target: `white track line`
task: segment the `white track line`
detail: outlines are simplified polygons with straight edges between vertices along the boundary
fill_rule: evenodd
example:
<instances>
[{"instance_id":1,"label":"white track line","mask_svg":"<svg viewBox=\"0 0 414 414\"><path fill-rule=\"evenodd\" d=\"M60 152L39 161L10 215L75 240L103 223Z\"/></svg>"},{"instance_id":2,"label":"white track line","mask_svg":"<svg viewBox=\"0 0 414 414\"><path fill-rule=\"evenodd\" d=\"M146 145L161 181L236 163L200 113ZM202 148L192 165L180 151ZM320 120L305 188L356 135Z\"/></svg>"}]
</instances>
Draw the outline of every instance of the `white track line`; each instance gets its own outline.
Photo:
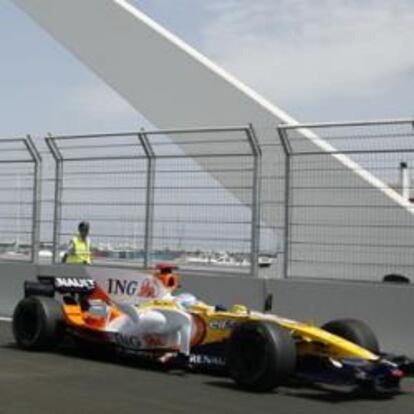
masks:
<instances>
[{"instance_id":1,"label":"white track line","mask_svg":"<svg viewBox=\"0 0 414 414\"><path fill-rule=\"evenodd\" d=\"M12 318L10 317L1 317L0 315L0 321L7 322L11 322L12 320Z\"/></svg>"}]
</instances>

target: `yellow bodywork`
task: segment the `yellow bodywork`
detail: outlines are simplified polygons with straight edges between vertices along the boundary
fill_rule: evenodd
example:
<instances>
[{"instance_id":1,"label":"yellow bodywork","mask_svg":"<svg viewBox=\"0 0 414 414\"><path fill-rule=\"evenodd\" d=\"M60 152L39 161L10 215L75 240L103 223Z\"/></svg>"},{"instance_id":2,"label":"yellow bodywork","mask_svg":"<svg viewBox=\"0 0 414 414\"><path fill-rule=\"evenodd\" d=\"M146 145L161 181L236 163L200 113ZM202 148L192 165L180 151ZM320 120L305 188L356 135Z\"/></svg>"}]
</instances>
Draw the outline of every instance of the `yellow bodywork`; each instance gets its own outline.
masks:
<instances>
[{"instance_id":1,"label":"yellow bodywork","mask_svg":"<svg viewBox=\"0 0 414 414\"><path fill-rule=\"evenodd\" d=\"M236 305L227 311L216 311L215 308L204 304L200 304L192 307L191 313L198 316L204 320L207 330L202 344L207 344L221 341L227 339L231 334L232 330L237 323L249 321L267 321L289 330L297 341L297 349L299 355L316 355L331 358L337 360L345 358L358 358L372 361L379 360L378 356L370 351L340 337L332 334L314 325L281 318L275 315L264 314L257 312L251 312L245 307L241 305Z\"/></svg>"},{"instance_id":2,"label":"yellow bodywork","mask_svg":"<svg viewBox=\"0 0 414 414\"><path fill-rule=\"evenodd\" d=\"M213 307L203 303L199 303L191 307L189 311L194 320L194 331L200 331L195 334L197 338L195 345L205 345L220 342L229 338L235 325L241 322L254 321L265 321L273 323L290 331L297 344L298 355L313 355L340 360L344 358L358 358L371 361L379 360L379 356L353 343L311 324L298 322L273 315L250 311L244 305L235 305L227 311L218 311ZM87 313L81 311L78 305L64 305L66 320L73 326L82 327L97 330L105 330L104 323L97 320L89 320ZM139 305L139 309L154 309L158 308L181 309L174 300L155 300ZM116 306L112 306L110 319L115 318L122 314Z\"/></svg>"},{"instance_id":3,"label":"yellow bodywork","mask_svg":"<svg viewBox=\"0 0 414 414\"><path fill-rule=\"evenodd\" d=\"M301 355L311 354L312 355L318 355L328 357L335 359L352 358L359 358L372 361L380 359L378 356L366 349L340 337L315 326L294 321L288 321L281 319L277 323L281 326L291 331L295 337L301 338L298 347L298 353Z\"/></svg>"}]
</instances>

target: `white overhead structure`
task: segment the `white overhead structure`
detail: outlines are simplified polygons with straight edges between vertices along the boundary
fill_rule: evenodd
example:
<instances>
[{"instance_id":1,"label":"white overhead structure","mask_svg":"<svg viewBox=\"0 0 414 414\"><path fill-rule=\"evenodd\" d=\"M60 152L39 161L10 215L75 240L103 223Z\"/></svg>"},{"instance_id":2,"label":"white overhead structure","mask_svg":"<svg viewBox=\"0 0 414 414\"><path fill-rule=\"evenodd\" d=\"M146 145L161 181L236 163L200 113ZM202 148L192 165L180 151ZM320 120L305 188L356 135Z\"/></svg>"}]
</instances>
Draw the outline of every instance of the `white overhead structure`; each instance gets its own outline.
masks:
<instances>
[{"instance_id":1,"label":"white overhead structure","mask_svg":"<svg viewBox=\"0 0 414 414\"><path fill-rule=\"evenodd\" d=\"M230 75L218 66L166 30L125 0L12 0L102 79L158 128L245 125L252 123L262 144L278 140L275 128L280 123L296 123L293 118ZM401 206L399 222L413 224L408 201L387 187L384 183L343 155L332 155L332 162L337 170L335 174L336 179L352 187L367 188L366 192L360 191L358 201L371 205ZM284 190L274 185L275 181L269 181L264 186L264 205L261 217L268 223L283 226L283 207L277 208L270 202L280 200ZM284 158L281 151L268 151L263 146L263 176L277 175L284 171ZM309 151L332 150L330 145L309 131L302 130ZM214 174L225 187L232 187L237 178ZM378 240L378 230L368 231L363 235L367 242ZM332 196L321 189L311 195L318 201ZM304 219L312 214L325 218L327 213L320 209L305 212ZM350 222L352 215L362 213L349 210L344 217L344 223ZM379 224L384 220L381 216L371 217L365 214L368 221L377 220ZM344 200L355 197L354 193L343 194ZM310 269L308 273L324 272L323 269ZM310 249L303 252L305 256L313 256ZM209 171L209 162L202 162L203 167ZM349 233L345 236L352 241L353 234ZM377 259L369 257L367 264ZM235 194L242 200L243 194ZM400 236L390 234L391 238ZM345 237L342 233L337 238Z\"/></svg>"}]
</instances>

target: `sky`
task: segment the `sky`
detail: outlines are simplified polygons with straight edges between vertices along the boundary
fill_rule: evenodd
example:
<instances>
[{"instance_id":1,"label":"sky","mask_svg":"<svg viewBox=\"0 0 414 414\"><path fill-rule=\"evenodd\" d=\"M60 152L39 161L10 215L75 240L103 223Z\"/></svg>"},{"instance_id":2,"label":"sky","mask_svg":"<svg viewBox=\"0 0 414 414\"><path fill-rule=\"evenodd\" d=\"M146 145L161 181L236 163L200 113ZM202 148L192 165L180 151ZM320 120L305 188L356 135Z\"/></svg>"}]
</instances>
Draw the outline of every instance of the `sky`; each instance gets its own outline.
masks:
<instances>
[{"instance_id":1,"label":"sky","mask_svg":"<svg viewBox=\"0 0 414 414\"><path fill-rule=\"evenodd\" d=\"M414 54L411 49L414 42L414 2L410 0L150 0L130 0L146 13L300 121L308 122L405 117L414 116ZM0 137L28 134L43 135L47 133L64 134L128 130L148 125L143 117L34 23L9 0L0 0L0 110L1 116Z\"/></svg>"}]
</instances>

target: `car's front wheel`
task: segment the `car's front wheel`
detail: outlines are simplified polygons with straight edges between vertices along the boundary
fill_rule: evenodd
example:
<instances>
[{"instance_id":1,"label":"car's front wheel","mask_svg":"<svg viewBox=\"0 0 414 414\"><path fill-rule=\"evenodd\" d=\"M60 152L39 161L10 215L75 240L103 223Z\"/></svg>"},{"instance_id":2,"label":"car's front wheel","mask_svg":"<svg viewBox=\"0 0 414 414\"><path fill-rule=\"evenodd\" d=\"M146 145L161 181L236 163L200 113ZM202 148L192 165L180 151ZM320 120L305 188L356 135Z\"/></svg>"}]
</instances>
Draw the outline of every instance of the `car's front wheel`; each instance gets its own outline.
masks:
<instances>
[{"instance_id":1,"label":"car's front wheel","mask_svg":"<svg viewBox=\"0 0 414 414\"><path fill-rule=\"evenodd\" d=\"M63 314L61 306L58 302L49 297L33 296L21 300L16 307L13 316L13 331L14 337L19 347L28 350L39 351L52 349L59 341L61 337Z\"/></svg>"},{"instance_id":2,"label":"car's front wheel","mask_svg":"<svg viewBox=\"0 0 414 414\"><path fill-rule=\"evenodd\" d=\"M379 353L380 349L378 340L375 334L367 324L361 321L353 319L341 319L337 320L331 321L322 326L322 329L356 344L374 353Z\"/></svg>"},{"instance_id":3,"label":"car's front wheel","mask_svg":"<svg viewBox=\"0 0 414 414\"><path fill-rule=\"evenodd\" d=\"M235 328L229 340L227 362L230 375L239 386L245 389L261 392L269 391L287 381L294 373L296 365L296 347L289 331L280 327L273 323L260 321L246 322L241 324Z\"/></svg>"}]
</instances>

